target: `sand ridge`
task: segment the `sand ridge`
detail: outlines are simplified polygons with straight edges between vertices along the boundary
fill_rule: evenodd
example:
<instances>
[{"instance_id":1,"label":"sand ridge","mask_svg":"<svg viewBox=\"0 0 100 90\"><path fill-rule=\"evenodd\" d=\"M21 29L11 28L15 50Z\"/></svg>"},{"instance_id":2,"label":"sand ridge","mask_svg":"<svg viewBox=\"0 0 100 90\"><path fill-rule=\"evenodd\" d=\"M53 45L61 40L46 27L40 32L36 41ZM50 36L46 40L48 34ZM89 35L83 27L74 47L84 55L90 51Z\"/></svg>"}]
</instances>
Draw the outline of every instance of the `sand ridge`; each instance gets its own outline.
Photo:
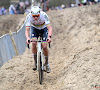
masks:
<instances>
[{"instance_id":1,"label":"sand ridge","mask_svg":"<svg viewBox=\"0 0 100 90\"><path fill-rule=\"evenodd\" d=\"M99 87L98 89L94 87L95 85L100 86L100 36L100 4L96 5L93 5L89 6L72 8L61 10L59 10L49 11L48 14L50 18L51 24L53 28L53 33L51 47L49 50L49 61L51 69L51 73L47 74L48 73L44 73L44 80L43 85L40 85L38 79L38 72L32 70L33 64L33 57L31 51L26 48L26 50L24 54L20 56L15 57L11 60L3 65L0 69L0 90L99 90Z\"/></svg>"}]
</instances>

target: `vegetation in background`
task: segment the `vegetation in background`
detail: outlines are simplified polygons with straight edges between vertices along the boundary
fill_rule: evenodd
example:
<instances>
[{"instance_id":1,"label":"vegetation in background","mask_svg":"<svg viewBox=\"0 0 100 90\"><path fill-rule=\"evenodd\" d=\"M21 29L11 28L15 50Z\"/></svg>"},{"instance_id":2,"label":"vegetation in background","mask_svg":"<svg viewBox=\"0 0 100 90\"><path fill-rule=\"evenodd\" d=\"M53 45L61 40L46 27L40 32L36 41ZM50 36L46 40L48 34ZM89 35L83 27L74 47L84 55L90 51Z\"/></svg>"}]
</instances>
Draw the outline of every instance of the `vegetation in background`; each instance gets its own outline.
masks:
<instances>
[{"instance_id":1,"label":"vegetation in background","mask_svg":"<svg viewBox=\"0 0 100 90\"><path fill-rule=\"evenodd\" d=\"M76 2L76 0L48 0L50 1L49 4L50 9L52 7L61 6L63 4L67 6L68 6L72 3L75 4ZM40 2L40 0L35 0L38 2ZM79 0L79 1L80 1L81 0Z\"/></svg>"},{"instance_id":2,"label":"vegetation in background","mask_svg":"<svg viewBox=\"0 0 100 90\"><path fill-rule=\"evenodd\" d=\"M75 5L76 1L77 0L50 0L49 5L50 9L52 7L61 6L63 4L67 6L68 6L72 3L74 3ZM12 0L0 0L0 7L5 6L3 7L8 8L10 5L10 1ZM35 0L38 2L40 2L40 0ZM21 1L27 1L25 0L18 0ZM31 0L27 0L30 1L31 3ZM79 0L79 1L80 1L81 0Z\"/></svg>"},{"instance_id":3,"label":"vegetation in background","mask_svg":"<svg viewBox=\"0 0 100 90\"><path fill-rule=\"evenodd\" d=\"M8 8L10 5L10 0L0 0L0 7L5 6L3 7Z\"/></svg>"},{"instance_id":4,"label":"vegetation in background","mask_svg":"<svg viewBox=\"0 0 100 90\"><path fill-rule=\"evenodd\" d=\"M26 0L20 0L18 1L23 2L28 1ZM28 0L30 2L33 0Z\"/></svg>"},{"instance_id":5,"label":"vegetation in background","mask_svg":"<svg viewBox=\"0 0 100 90\"><path fill-rule=\"evenodd\" d=\"M50 0L49 5L49 7L53 7L60 6L63 4L67 6L69 6L69 4L74 3L75 5L76 1L77 0Z\"/></svg>"}]
</instances>

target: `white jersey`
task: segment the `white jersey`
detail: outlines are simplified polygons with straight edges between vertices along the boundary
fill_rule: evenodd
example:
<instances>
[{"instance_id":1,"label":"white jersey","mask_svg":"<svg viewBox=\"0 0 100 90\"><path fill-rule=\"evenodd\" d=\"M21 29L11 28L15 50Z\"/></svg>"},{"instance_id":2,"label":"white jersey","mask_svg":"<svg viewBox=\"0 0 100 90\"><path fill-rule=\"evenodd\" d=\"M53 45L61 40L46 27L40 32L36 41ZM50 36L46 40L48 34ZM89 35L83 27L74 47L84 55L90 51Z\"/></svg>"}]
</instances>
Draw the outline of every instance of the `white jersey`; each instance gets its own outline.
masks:
<instances>
[{"instance_id":1,"label":"white jersey","mask_svg":"<svg viewBox=\"0 0 100 90\"><path fill-rule=\"evenodd\" d=\"M50 22L46 13L42 11L40 13L39 19L37 21L35 20L34 19L31 14L31 13L28 14L26 18L26 27L28 27L32 26L36 28L37 29L44 29L48 24L49 26Z\"/></svg>"}]
</instances>

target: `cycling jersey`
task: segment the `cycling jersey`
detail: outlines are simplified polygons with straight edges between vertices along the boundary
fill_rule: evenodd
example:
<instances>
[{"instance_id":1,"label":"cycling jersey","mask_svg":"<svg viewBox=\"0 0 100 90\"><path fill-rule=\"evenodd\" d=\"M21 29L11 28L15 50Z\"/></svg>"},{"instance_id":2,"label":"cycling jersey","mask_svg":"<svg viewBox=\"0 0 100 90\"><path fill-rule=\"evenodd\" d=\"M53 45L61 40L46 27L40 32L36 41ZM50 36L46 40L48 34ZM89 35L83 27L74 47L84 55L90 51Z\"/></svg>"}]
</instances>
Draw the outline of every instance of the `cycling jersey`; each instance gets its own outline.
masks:
<instances>
[{"instance_id":1,"label":"cycling jersey","mask_svg":"<svg viewBox=\"0 0 100 90\"><path fill-rule=\"evenodd\" d=\"M30 28L30 26L36 27L35 28L40 30L45 28L46 26L50 24L50 22L46 13L42 11L40 13L39 19L37 21L35 20L34 19L31 14L31 13L28 14L26 18L26 28Z\"/></svg>"}]
</instances>

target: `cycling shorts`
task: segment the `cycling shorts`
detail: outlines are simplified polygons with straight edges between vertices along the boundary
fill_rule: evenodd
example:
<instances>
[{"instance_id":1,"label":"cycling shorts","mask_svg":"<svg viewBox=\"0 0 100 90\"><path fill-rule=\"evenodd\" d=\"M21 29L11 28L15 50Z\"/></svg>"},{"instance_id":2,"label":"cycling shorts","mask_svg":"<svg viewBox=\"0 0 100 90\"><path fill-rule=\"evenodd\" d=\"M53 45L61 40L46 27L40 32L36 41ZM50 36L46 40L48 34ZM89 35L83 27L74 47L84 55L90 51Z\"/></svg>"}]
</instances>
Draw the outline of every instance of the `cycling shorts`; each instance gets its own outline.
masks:
<instances>
[{"instance_id":1,"label":"cycling shorts","mask_svg":"<svg viewBox=\"0 0 100 90\"><path fill-rule=\"evenodd\" d=\"M31 39L35 39L39 37L40 35L42 38L43 42L48 42L46 40L48 36L48 30L46 26L45 28L40 30L35 28L32 26L31 27Z\"/></svg>"}]
</instances>

